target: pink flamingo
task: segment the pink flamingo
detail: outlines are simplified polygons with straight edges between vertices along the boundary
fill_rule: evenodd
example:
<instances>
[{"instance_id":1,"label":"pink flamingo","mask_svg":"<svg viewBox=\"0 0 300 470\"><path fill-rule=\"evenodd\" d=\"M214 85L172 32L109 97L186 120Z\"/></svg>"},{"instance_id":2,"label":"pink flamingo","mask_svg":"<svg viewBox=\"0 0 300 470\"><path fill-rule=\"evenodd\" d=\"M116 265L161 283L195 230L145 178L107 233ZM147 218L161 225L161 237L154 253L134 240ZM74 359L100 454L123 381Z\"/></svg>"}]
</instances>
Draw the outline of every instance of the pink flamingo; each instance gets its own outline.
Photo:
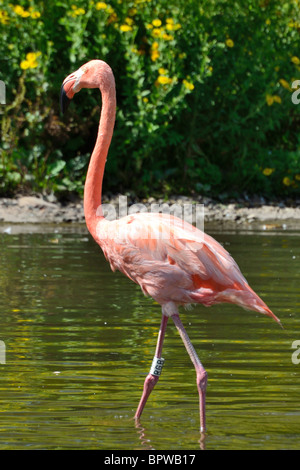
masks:
<instances>
[{"instance_id":1,"label":"pink flamingo","mask_svg":"<svg viewBox=\"0 0 300 470\"><path fill-rule=\"evenodd\" d=\"M151 296L162 306L162 317L155 354L150 371L145 380L143 392L135 416L139 420L147 400L159 378L163 362L162 349L167 322L170 317L174 321L196 371L196 379L199 395L200 431L205 432L205 404L207 380L207 374L193 347L179 316L178 306L199 303L209 306L216 303L227 302L268 315L280 323L278 319L248 284L236 263L225 249L211 237L180 219L166 214L140 213L124 217L119 220L109 221L104 217L101 207L102 185L105 164L112 136L115 121L116 105L115 80L112 70L105 62L98 60L91 60L65 79L61 89L61 105L63 113L73 96L83 88L99 88L102 95L102 109L96 142L91 158L87 174L84 193L84 211L88 230L102 249L113 271L118 270L122 272L139 285L145 295Z\"/></svg>"}]
</instances>

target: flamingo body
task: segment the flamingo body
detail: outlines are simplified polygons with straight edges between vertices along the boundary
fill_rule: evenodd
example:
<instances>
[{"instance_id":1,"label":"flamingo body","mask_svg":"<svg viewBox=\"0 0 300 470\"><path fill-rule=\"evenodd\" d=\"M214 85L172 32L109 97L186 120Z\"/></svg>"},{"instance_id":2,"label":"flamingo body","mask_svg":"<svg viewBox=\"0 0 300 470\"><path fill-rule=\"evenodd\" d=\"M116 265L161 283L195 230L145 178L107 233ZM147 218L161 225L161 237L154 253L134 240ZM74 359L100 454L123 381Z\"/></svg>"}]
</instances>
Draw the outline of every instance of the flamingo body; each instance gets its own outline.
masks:
<instances>
[{"instance_id":1,"label":"flamingo body","mask_svg":"<svg viewBox=\"0 0 300 470\"><path fill-rule=\"evenodd\" d=\"M96 240L100 246L113 271L119 270L140 286L144 294L151 297L160 304L164 305L171 302L180 305L200 303L207 306L223 302L233 303L241 306L270 316L278 320L267 306L250 287L233 258L216 240L183 220L168 214L143 213L126 216L119 220L109 221L102 219L98 222Z\"/></svg>"}]
</instances>

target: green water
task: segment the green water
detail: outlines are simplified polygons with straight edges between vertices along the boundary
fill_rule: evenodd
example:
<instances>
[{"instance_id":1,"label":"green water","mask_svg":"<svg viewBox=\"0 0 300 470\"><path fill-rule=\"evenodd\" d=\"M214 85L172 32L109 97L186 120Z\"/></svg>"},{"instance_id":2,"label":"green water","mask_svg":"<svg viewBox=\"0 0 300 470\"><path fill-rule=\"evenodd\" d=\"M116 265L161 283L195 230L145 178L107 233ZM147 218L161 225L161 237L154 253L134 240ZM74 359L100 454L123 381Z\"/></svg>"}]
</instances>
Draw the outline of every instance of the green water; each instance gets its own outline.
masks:
<instances>
[{"instance_id":1,"label":"green water","mask_svg":"<svg viewBox=\"0 0 300 470\"><path fill-rule=\"evenodd\" d=\"M199 433L198 400L194 370L172 321L168 325L163 353L166 361L163 373L143 413L140 426L136 428L133 417L154 352L161 315L159 306L143 296L139 288L119 273L112 273L100 250L83 227L29 227L26 233L19 233L18 228L12 227L11 233L3 233L4 225L0 230L0 337L5 363L0 364L0 449L97 449L114 450L153 449L160 450L199 449ZM182 311L182 320L208 373L207 406L207 434L200 447L208 449L300 449L300 365L292 362L292 342L300 339L300 309L299 288L300 232L240 233L210 231L236 259L249 282L282 321L284 330L267 317L229 305L220 305L209 308L198 306L190 311Z\"/></svg>"}]
</instances>

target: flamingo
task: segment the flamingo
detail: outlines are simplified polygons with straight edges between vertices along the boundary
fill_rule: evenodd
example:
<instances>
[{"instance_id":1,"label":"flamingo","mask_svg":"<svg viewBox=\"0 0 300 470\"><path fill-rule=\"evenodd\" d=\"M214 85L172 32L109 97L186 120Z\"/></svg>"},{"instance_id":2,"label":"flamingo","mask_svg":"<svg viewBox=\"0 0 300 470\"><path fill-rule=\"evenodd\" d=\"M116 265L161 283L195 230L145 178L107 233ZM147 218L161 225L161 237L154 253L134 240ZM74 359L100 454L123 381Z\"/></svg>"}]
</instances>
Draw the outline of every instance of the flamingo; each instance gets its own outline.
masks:
<instances>
[{"instance_id":1,"label":"flamingo","mask_svg":"<svg viewBox=\"0 0 300 470\"><path fill-rule=\"evenodd\" d=\"M134 417L138 422L151 392L159 379L163 365L162 350L167 323L172 318L195 368L199 397L200 432L204 433L206 429L205 405L207 381L207 373L196 352L180 319L178 307L198 303L208 306L223 302L231 303L267 315L280 323L280 321L248 284L235 261L225 249L214 239L185 221L168 214L144 212L128 215L118 220L109 221L104 217L101 205L103 174L114 127L116 110L115 80L112 70L108 64L100 60L91 60L66 77L61 88L60 103L63 114L74 95L83 88L99 88L102 96L102 106L97 137L88 168L84 190L84 210L87 228L92 236L101 248L113 271L118 270L140 286L144 294L152 297L162 308L162 318L155 353L151 368L145 380L142 395Z\"/></svg>"}]
</instances>

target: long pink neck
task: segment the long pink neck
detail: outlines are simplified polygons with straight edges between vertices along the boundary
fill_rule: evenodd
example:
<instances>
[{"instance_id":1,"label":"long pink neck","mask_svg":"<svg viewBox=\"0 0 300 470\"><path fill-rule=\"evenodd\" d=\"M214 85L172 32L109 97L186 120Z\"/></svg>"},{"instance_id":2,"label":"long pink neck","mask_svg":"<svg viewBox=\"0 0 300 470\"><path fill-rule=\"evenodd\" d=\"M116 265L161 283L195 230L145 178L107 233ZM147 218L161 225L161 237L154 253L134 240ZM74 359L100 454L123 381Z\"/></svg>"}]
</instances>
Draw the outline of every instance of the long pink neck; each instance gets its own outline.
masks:
<instances>
[{"instance_id":1,"label":"long pink neck","mask_svg":"<svg viewBox=\"0 0 300 470\"><path fill-rule=\"evenodd\" d=\"M102 96L102 107L96 143L90 160L84 190L84 211L87 227L93 237L96 238L96 230L97 224L103 216L101 208L102 188L102 183L106 160L114 128L116 108L116 101L115 84L112 72L105 77L100 84L100 89Z\"/></svg>"}]
</instances>

